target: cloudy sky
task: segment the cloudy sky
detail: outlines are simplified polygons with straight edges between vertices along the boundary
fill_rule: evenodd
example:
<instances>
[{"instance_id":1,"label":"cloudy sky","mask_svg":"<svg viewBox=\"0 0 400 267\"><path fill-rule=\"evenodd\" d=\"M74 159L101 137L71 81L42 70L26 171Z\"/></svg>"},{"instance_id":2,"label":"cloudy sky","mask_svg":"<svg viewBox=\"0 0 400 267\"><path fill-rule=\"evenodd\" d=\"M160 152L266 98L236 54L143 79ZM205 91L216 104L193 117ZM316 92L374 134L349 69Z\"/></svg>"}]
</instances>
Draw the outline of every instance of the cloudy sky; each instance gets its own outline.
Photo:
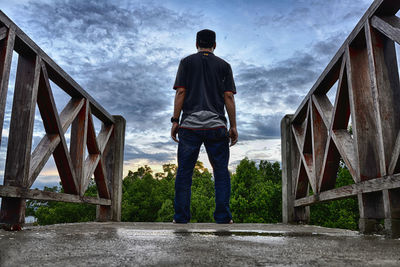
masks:
<instances>
[{"instance_id":1,"label":"cloudy sky","mask_svg":"<svg viewBox=\"0 0 400 267\"><path fill-rule=\"evenodd\" d=\"M263 160L280 161L280 121L284 114L293 113L322 71L373 0L253 0L185 1L163 0L156 1L100 0L0 0L0 8L91 95L112 114L121 114L127 121L124 172L135 169L141 165L147 164L160 171L162 163L176 163L176 145L169 137L170 125L169 120L172 114L174 94L172 86L180 59L195 52L195 33L205 27L217 32L217 47L215 54L231 63L238 92L236 96L239 139L238 144L231 149L231 171L244 156L256 161ZM0 152L3 162L0 166L3 170L15 74L17 54L14 54L9 90L5 127ZM55 184L59 181L54 164L51 159L33 187ZM68 100L60 89L52 84L57 106L60 111ZM35 124L34 147L44 134L39 113ZM204 148L199 158L209 166Z\"/></svg>"}]
</instances>

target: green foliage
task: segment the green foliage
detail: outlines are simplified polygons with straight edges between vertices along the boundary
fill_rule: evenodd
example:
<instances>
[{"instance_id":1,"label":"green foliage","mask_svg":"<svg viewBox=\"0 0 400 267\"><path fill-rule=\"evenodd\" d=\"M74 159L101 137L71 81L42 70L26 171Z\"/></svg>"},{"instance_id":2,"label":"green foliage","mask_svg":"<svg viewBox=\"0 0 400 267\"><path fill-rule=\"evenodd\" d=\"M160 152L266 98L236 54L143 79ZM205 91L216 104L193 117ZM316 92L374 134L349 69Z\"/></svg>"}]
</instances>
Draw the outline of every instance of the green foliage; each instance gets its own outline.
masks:
<instances>
[{"instance_id":1,"label":"green foliage","mask_svg":"<svg viewBox=\"0 0 400 267\"><path fill-rule=\"evenodd\" d=\"M326 227L340 228L347 229L358 230L358 225L359 213L357 199L355 198L349 198L345 199L332 201L325 203L321 203L311 206L310 211L310 223ZM336 188L351 184L354 182L347 168L342 164L340 165L337 177Z\"/></svg>"},{"instance_id":2,"label":"green foliage","mask_svg":"<svg viewBox=\"0 0 400 267\"><path fill-rule=\"evenodd\" d=\"M236 174L232 175L232 189L231 208L234 222L251 223L275 223L281 221L281 171L279 163L273 163L266 161L261 161L258 168L257 167L255 162L246 158L241 161L236 170Z\"/></svg>"}]
</instances>

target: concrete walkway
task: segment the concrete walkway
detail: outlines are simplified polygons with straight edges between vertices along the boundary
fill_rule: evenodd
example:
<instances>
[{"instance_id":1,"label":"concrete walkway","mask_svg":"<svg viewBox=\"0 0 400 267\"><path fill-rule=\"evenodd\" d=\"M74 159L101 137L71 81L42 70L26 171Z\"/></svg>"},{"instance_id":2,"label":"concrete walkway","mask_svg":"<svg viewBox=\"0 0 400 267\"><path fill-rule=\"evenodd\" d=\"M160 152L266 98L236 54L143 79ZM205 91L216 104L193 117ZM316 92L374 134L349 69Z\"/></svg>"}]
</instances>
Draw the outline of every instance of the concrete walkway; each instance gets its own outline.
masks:
<instances>
[{"instance_id":1,"label":"concrete walkway","mask_svg":"<svg viewBox=\"0 0 400 267\"><path fill-rule=\"evenodd\" d=\"M139 265L154 266L270 266L294 266L299 265L312 266L400 266L400 239L386 239L380 236L364 236L352 231L309 226L274 224L235 224L231 225L199 224L176 225L169 223L77 223L38 227L28 227L22 232L7 232L0 229L0 266L135 266Z\"/></svg>"}]
</instances>

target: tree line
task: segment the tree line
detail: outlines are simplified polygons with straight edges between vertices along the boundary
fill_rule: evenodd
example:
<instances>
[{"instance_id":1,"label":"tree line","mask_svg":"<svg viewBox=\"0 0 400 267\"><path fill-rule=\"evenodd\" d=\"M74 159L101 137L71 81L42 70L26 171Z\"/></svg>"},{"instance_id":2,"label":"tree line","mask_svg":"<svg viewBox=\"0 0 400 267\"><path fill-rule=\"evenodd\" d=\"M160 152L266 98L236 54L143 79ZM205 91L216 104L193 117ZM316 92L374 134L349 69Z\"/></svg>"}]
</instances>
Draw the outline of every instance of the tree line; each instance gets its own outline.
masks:
<instances>
[{"instance_id":1,"label":"tree line","mask_svg":"<svg viewBox=\"0 0 400 267\"><path fill-rule=\"evenodd\" d=\"M231 175L231 212L235 223L276 223L281 222L282 212L282 199L281 168L278 162L261 161L258 165L255 161L245 158L237 165L236 172ZM147 165L140 167L135 171L129 171L127 176L123 179L122 190L122 221L149 222L171 222L174 214L174 184L177 168L176 164L163 164L163 172L154 173L152 169ZM94 221L96 216L96 206L88 204L79 204L48 201L44 202L29 200L27 204L27 215L31 215L37 218L37 223L41 225L58 223ZM322 226L357 230L358 225L358 208L356 199L351 198L326 203L322 203L311 206L311 223ZM213 215L215 203L214 186L214 180L212 174L199 160L194 168L192 187L191 208L192 222L213 222ZM341 164L338 173L336 187L352 183L351 175L345 166ZM97 196L96 184L92 180L85 195L90 196ZM61 186L44 189L56 192L62 192Z\"/></svg>"}]
</instances>

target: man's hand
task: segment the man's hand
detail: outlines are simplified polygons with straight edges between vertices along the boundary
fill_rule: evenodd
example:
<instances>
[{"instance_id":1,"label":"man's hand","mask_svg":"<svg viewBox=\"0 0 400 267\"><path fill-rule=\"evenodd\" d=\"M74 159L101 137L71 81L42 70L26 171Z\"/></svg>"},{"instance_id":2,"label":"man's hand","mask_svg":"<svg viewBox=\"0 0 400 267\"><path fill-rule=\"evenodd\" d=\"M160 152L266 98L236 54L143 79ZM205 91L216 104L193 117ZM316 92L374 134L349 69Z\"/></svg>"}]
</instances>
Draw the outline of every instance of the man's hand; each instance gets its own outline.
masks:
<instances>
[{"instance_id":1,"label":"man's hand","mask_svg":"<svg viewBox=\"0 0 400 267\"><path fill-rule=\"evenodd\" d=\"M229 136L231 140L231 142L230 146L232 146L236 144L238 140L238 133L236 127L231 127L229 131Z\"/></svg>"},{"instance_id":2,"label":"man's hand","mask_svg":"<svg viewBox=\"0 0 400 267\"><path fill-rule=\"evenodd\" d=\"M176 122L175 121L172 125L171 132L171 136L174 141L178 143L180 142L178 141L176 136L178 132L179 126L180 125Z\"/></svg>"}]
</instances>

